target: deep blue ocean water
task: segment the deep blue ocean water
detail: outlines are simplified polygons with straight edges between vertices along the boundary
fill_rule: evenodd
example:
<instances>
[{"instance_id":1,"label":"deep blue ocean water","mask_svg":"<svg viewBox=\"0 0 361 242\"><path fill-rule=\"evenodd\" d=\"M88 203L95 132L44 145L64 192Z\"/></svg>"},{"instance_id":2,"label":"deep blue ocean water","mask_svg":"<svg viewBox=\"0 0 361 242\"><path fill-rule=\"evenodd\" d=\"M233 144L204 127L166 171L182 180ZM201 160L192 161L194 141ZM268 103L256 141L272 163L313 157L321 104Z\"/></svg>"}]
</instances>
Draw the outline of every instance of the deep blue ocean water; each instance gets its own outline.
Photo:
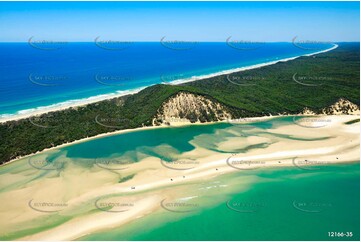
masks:
<instances>
[{"instance_id":1,"label":"deep blue ocean water","mask_svg":"<svg viewBox=\"0 0 361 242\"><path fill-rule=\"evenodd\" d=\"M259 44L255 48L247 46L243 48L233 48L225 43L198 43L182 48L175 48L171 45L165 46L158 42L135 42L133 43L123 43L123 47L116 50L108 48L101 48L94 43L68 43L44 50L44 45L32 45L28 43L0 43L0 117L21 112L31 112L32 109L67 102L75 102L87 98L105 94L112 94L123 91L135 89L158 83L170 82L178 79L182 79L209 74L231 69L312 53L332 47L331 43L309 49L297 47L291 43L273 43Z\"/></svg>"}]
</instances>

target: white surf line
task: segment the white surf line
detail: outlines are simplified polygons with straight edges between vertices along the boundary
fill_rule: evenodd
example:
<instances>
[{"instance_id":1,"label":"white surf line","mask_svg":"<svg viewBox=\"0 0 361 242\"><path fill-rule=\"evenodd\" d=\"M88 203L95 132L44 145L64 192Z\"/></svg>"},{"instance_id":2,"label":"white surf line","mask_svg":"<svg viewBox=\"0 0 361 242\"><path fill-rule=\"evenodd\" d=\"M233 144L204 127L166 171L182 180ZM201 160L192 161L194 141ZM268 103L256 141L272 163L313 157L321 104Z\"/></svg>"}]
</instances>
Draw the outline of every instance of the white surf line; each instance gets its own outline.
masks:
<instances>
[{"instance_id":1,"label":"white surf line","mask_svg":"<svg viewBox=\"0 0 361 242\"><path fill-rule=\"evenodd\" d=\"M51 105L47 106L43 106L19 111L15 114L4 114L0 115L0 123L10 121L23 119L39 115L50 112L53 112L75 107L83 106L94 103L124 96L135 94L150 86L145 86L130 90L119 91L119 93L103 94L90 97L82 99L77 99L66 101ZM237 68L226 70L204 75L196 76L188 78L175 80L166 84L177 85L218 76L230 74L243 71L255 69L276 64L280 62L285 62L296 59L300 57L305 56L309 57L314 55L327 52L337 48L339 46L335 43L334 46L328 49L320 51L313 53L296 56L268 62Z\"/></svg>"},{"instance_id":2,"label":"white surf line","mask_svg":"<svg viewBox=\"0 0 361 242\"><path fill-rule=\"evenodd\" d=\"M253 65L242 67L226 70L204 75L181 79L173 81L166 84L170 84L177 85L185 83L204 79L213 77L235 73L258 68L276 64L280 62L285 62L296 59L300 57L307 56L307 57L312 56L318 54L327 52L337 48L339 46L335 43L334 46L328 49L308 54L301 55L282 59L263 63Z\"/></svg>"}]
</instances>

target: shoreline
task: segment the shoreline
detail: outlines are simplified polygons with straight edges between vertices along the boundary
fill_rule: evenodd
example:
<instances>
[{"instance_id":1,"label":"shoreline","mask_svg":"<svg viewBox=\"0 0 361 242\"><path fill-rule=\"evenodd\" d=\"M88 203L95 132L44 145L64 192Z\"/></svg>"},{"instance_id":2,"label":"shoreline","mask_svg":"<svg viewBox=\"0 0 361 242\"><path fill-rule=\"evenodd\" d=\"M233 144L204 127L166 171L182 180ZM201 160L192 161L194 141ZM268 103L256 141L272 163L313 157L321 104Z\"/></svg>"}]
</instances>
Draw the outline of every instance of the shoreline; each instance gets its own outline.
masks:
<instances>
[{"instance_id":1,"label":"shoreline","mask_svg":"<svg viewBox=\"0 0 361 242\"><path fill-rule=\"evenodd\" d=\"M49 151L62 148L76 144L86 142L95 139L102 138L115 135L127 133L141 131L156 129L169 128L177 128L189 126L202 125L208 125L226 123L232 124L237 123L231 121L236 121L240 119L233 119L231 120L216 121L201 123L179 122L179 123L167 126L168 125L153 126L149 126L139 127L131 129L127 129L119 130L111 132L104 133L89 137L84 138L49 148L44 149L40 151L23 156L18 157L2 164L0 164L0 168L16 161L36 155ZM269 119L282 117L287 116L298 116L296 115L278 115L276 116L269 116L255 117L247 118L247 120L241 123L245 123L261 121Z\"/></svg>"},{"instance_id":2,"label":"shoreline","mask_svg":"<svg viewBox=\"0 0 361 242\"><path fill-rule=\"evenodd\" d=\"M265 120L284 117L289 116L305 116L303 117L312 116L320 117L325 116L334 116L336 117L341 115L326 115L318 114L314 115L310 114L297 114L291 115L287 115L265 116L257 117L253 117L243 118L244 120L240 123L239 120L242 118L238 119L231 119L219 121L213 121L211 122L199 123L181 122L167 126L168 125L152 126L146 126L129 129L118 130L116 131L104 133L89 137L84 138L49 148L44 149L40 151L23 156L18 157L7 162L0 164L0 168L22 159L29 158L29 157L53 150L62 148L80 143L86 142L95 139L101 138L127 133L141 131L156 129L171 128L177 128L189 126L202 125L208 125L226 123L233 125L239 123L237 124L246 124L252 122L264 121ZM350 116L360 116L358 115L347 115Z\"/></svg>"},{"instance_id":3,"label":"shoreline","mask_svg":"<svg viewBox=\"0 0 361 242\"><path fill-rule=\"evenodd\" d=\"M248 163L234 164L241 169L236 169L228 163L229 154L213 152L196 145L193 155L197 153L199 164L192 169L180 171L168 170L156 162L156 158L146 158L128 168L130 173L138 173L133 179L123 183L111 183L104 185L104 181L97 171L91 174L102 184L98 189L85 190L66 201L71 205L65 213L75 211L87 201L92 201L97 198L120 194L128 201L140 201L133 208L119 216L115 213L108 214L102 213L83 214L56 227L25 236L19 240L70 240L79 239L89 234L108 231L111 227L122 226L130 223L141 216L146 216L160 208L159 204L162 200L167 199L179 201L185 195L179 190L174 191L174 185L187 185L205 179L212 179L222 175L248 170L290 167L297 169L313 170L312 166L316 166L357 163L359 159L359 149L347 141L359 137L358 123L347 127L344 123L353 118L346 115L332 115L333 121L331 125L324 128L315 133L313 129L306 129L293 125L289 125L272 128L270 133L285 134L292 134L306 138L316 138L331 134L336 137L325 140L317 140L315 144L307 141L304 146L300 147L300 141L295 140L291 141L280 138L277 143L262 150L250 150L245 153L236 153L232 155L235 160L239 159L251 161L255 161L250 168ZM217 144L217 147L224 149L240 146L232 138ZM256 138L257 132L253 134L254 140L248 139L248 144L263 143L262 139ZM23 200L39 187L33 185L33 189L23 193ZM43 180L49 192L53 188L49 185L49 181ZM44 199L49 194L41 193L37 199ZM307 159L312 163L302 163L302 159ZM73 226L79 226L79 230L73 231ZM53 184L57 184L63 180L55 180ZM104 176L109 177L109 172L104 172ZM132 186L137 187L137 191L131 190ZM295 163L293 157L297 157L299 161ZM320 161L314 164L310 161ZM34 215L26 211L29 216ZM186 197L193 196L187 193ZM146 206L142 201L147 201ZM253 184L254 180L248 183Z\"/></svg>"},{"instance_id":4,"label":"shoreline","mask_svg":"<svg viewBox=\"0 0 361 242\"><path fill-rule=\"evenodd\" d=\"M192 125L209 125L224 122L226 121L219 121L221 122L217 122L195 123L182 123L175 125L168 126L164 125L158 126L149 126L139 127L131 129L127 129L119 130L111 132L104 133L89 137L84 138L70 142L65 143L60 145L49 148L47 148L37 152L23 156L21 156L9 161L2 164L0 164L0 167L2 167L19 160L26 158L43 153L49 151L80 143L86 142L95 139L102 138L115 135L126 133L141 131L156 129L167 128L176 128L188 126ZM272 118L279 117L277 116L266 116L262 117L253 117L253 119L268 118L266 117Z\"/></svg>"},{"instance_id":5,"label":"shoreline","mask_svg":"<svg viewBox=\"0 0 361 242\"><path fill-rule=\"evenodd\" d=\"M47 113L59 111L64 110L70 108L79 107L98 102L135 94L150 86L146 86L128 90L122 91L118 91L118 93L102 94L86 98L80 99L70 100L46 106L43 106L35 108L18 111L17 113L13 114L0 114L0 123L4 123L10 121L15 121L41 115ZM214 73L197 76L193 76L189 78L175 80L166 84L170 85L178 85L182 84L214 77L218 76L227 75L234 73L255 69L276 64L280 62L285 62L306 56L307 57L331 51L339 47L336 43L332 47L325 50L319 51L313 53L301 55L263 63L220 71ZM165 84L162 82L158 84Z\"/></svg>"}]
</instances>

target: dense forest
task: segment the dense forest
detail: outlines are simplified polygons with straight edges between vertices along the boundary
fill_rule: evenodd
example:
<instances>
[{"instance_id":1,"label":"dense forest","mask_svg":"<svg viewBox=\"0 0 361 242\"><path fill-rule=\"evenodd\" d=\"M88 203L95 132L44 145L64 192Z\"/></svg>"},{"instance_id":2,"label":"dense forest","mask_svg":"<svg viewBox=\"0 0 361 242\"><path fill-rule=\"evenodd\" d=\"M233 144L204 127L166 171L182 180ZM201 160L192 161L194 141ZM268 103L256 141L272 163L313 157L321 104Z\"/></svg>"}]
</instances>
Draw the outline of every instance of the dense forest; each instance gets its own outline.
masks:
<instances>
[{"instance_id":1,"label":"dense forest","mask_svg":"<svg viewBox=\"0 0 361 242\"><path fill-rule=\"evenodd\" d=\"M234 118L262 116L271 114L276 115L281 113L296 114L301 112L306 107L316 112L334 103L341 97L359 105L360 94L359 90L360 86L359 60L360 56L359 43L340 43L338 48L329 52L307 57L302 57L286 62L280 62L276 64L256 69L204 79L179 85L167 85L161 84L148 87L136 94L99 102L80 107L70 108L65 110L47 113L36 117L14 121L10 121L0 124L0 163L4 163L17 157L29 154L62 144L112 131L152 125L152 121L161 105L170 98L180 92L188 92L203 96L216 101L226 106ZM212 117L203 117L202 120L210 121Z\"/></svg>"}]
</instances>

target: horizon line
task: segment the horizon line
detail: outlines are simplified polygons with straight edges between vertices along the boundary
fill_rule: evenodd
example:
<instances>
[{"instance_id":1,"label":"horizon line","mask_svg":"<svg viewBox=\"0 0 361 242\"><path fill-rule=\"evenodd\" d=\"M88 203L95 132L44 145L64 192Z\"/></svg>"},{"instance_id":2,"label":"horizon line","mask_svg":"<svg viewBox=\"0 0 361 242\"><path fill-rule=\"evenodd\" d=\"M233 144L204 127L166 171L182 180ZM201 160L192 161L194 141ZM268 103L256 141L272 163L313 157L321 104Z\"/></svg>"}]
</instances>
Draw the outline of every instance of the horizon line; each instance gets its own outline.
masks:
<instances>
[{"instance_id":1,"label":"horizon line","mask_svg":"<svg viewBox=\"0 0 361 242\"><path fill-rule=\"evenodd\" d=\"M209 41L187 40L170 40L168 41L163 41L166 42L171 42L173 41L183 43L181 42L187 43L191 42L198 43L227 43L227 40L223 41ZM120 42L120 43L124 42L133 43L162 43L162 41L161 40L155 41L151 40L147 41L131 40L104 40L107 41ZM344 43L356 43L361 41L359 40L342 40L338 41L316 41L320 43L314 43L317 44L323 44ZM294 43L294 41L247 41L241 40L244 41L246 45L247 44L253 44L272 43ZM50 43L43 43L46 44L56 44L77 43L96 43L97 41L70 41L61 40L57 41L54 41L54 43L48 42ZM0 43L22 43L29 44L29 41L0 41ZM100 42L105 42L103 41L98 41Z\"/></svg>"}]
</instances>

